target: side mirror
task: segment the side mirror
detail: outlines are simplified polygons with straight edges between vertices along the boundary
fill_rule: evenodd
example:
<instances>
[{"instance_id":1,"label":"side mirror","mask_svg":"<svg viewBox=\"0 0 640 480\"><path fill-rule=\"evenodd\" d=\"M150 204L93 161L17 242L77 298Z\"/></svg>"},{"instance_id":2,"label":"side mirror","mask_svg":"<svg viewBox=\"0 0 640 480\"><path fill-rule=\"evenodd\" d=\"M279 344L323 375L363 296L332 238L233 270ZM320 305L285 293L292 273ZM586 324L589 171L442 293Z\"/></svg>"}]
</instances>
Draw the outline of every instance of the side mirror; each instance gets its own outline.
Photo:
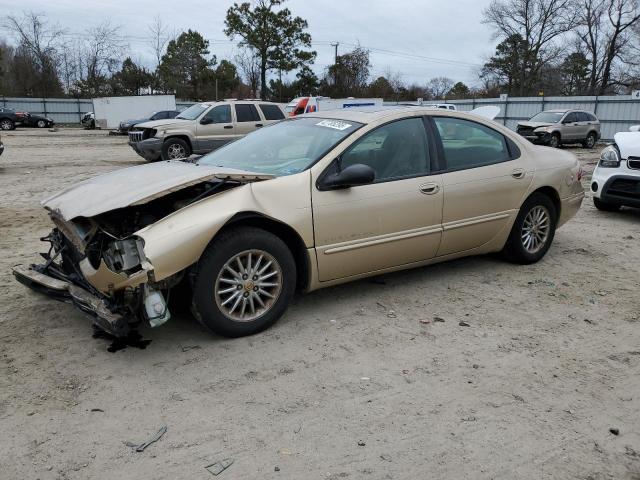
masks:
<instances>
[{"instance_id":1,"label":"side mirror","mask_svg":"<svg viewBox=\"0 0 640 480\"><path fill-rule=\"evenodd\" d=\"M342 189L360 185L371 184L375 179L375 171L370 166L362 164L355 164L345 168L339 172L327 176L322 185L327 189Z\"/></svg>"},{"instance_id":2,"label":"side mirror","mask_svg":"<svg viewBox=\"0 0 640 480\"><path fill-rule=\"evenodd\" d=\"M209 117L204 117L200 120L200 124L203 125L207 125L213 123L213 119Z\"/></svg>"}]
</instances>

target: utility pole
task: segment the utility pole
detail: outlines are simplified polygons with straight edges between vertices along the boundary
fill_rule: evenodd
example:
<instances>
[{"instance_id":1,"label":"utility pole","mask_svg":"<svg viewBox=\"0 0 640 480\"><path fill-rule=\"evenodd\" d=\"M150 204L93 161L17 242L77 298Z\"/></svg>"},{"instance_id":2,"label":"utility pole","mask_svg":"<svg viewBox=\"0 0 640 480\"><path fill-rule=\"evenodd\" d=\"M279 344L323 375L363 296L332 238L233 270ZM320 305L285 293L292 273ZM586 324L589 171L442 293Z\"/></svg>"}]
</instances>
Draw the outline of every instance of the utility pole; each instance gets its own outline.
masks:
<instances>
[{"instance_id":1,"label":"utility pole","mask_svg":"<svg viewBox=\"0 0 640 480\"><path fill-rule=\"evenodd\" d=\"M338 50L339 42L329 44L335 48L334 61L334 83L337 88L338 80L338 67L337 63L338 59Z\"/></svg>"}]
</instances>

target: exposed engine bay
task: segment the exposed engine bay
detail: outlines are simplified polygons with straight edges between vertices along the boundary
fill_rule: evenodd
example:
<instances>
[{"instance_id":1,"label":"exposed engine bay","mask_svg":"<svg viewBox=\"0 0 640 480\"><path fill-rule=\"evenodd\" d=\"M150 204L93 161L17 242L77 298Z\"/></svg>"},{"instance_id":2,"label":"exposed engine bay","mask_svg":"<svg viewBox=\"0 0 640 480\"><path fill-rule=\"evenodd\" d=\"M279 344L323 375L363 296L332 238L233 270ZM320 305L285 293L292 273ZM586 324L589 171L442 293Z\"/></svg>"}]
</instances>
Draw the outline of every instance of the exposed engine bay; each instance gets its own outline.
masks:
<instances>
[{"instance_id":1,"label":"exposed engine bay","mask_svg":"<svg viewBox=\"0 0 640 480\"><path fill-rule=\"evenodd\" d=\"M14 270L16 277L23 283L63 301L70 301L82 310L92 314L98 327L116 336L126 336L131 326L145 320L152 326L158 326L170 319L170 314L167 305L171 289L180 283L185 277L185 270L158 282L153 277L153 270L144 255L144 242L134 233L193 203L210 196L241 185L240 181L213 178L155 198L147 202L105 212L90 218L82 217L66 220L57 211L49 210L50 217L56 226L49 235L40 239L49 244L48 252L41 254L46 262L40 265L32 265L30 271ZM144 275L139 283L120 289L100 290L88 280L83 262L87 262L96 271L107 268L110 274L120 274L125 278L139 273ZM58 280L60 284L41 285L43 277ZM40 274L41 278L32 278L36 274Z\"/></svg>"}]
</instances>

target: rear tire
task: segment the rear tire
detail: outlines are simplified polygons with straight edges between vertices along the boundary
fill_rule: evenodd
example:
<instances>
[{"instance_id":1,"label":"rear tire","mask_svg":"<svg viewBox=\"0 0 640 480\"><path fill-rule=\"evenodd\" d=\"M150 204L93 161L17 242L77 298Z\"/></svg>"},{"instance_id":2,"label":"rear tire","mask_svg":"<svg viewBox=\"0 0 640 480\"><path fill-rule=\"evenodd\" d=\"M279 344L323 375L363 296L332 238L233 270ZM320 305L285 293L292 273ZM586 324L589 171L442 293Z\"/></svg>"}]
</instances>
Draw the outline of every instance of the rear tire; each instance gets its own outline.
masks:
<instances>
[{"instance_id":1,"label":"rear tire","mask_svg":"<svg viewBox=\"0 0 640 480\"><path fill-rule=\"evenodd\" d=\"M549 141L549 146L553 148L560 148L561 144L561 139L559 134L557 133L553 133Z\"/></svg>"},{"instance_id":2,"label":"rear tire","mask_svg":"<svg viewBox=\"0 0 640 480\"><path fill-rule=\"evenodd\" d=\"M583 148L592 149L595 147L597 141L597 137L595 133L591 131L586 138L582 143Z\"/></svg>"},{"instance_id":3,"label":"rear tire","mask_svg":"<svg viewBox=\"0 0 640 480\"><path fill-rule=\"evenodd\" d=\"M521 264L532 264L543 258L553 242L557 220L557 212L554 204L548 196L541 193L533 193L524 203L521 207L503 251L508 260Z\"/></svg>"},{"instance_id":4,"label":"rear tire","mask_svg":"<svg viewBox=\"0 0 640 480\"><path fill-rule=\"evenodd\" d=\"M164 142L162 146L161 155L163 160L175 160L184 159L188 158L191 154L191 149L188 143L182 139L178 138L170 138Z\"/></svg>"},{"instance_id":5,"label":"rear tire","mask_svg":"<svg viewBox=\"0 0 640 480\"><path fill-rule=\"evenodd\" d=\"M296 268L293 256L286 244L278 237L264 230L253 227L239 227L221 233L207 248L197 264L197 270L193 290L193 311L199 322L206 328L220 335L232 338L255 334L269 327L283 315L295 292L296 280Z\"/></svg>"},{"instance_id":6,"label":"rear tire","mask_svg":"<svg viewBox=\"0 0 640 480\"><path fill-rule=\"evenodd\" d=\"M605 202L599 199L594 197L593 199L594 205L597 209L601 211L612 212L619 211L622 205L618 204Z\"/></svg>"}]
</instances>

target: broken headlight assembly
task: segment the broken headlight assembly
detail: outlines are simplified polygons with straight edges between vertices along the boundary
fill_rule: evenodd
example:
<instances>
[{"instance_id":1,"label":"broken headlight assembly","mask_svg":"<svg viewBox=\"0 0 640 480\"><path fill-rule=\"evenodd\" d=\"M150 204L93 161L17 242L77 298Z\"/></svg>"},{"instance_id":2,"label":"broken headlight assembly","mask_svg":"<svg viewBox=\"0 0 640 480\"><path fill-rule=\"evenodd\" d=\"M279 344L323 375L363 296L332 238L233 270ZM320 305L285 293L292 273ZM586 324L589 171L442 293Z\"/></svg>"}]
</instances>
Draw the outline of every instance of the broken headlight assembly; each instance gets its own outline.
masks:
<instances>
[{"instance_id":1,"label":"broken headlight assembly","mask_svg":"<svg viewBox=\"0 0 640 480\"><path fill-rule=\"evenodd\" d=\"M144 246L143 240L137 237L133 237L122 240L116 240L110 243L103 254L104 261L108 268L114 272L118 273L122 272L129 274L139 271L142 267L142 262L144 258L143 248Z\"/></svg>"},{"instance_id":2,"label":"broken headlight assembly","mask_svg":"<svg viewBox=\"0 0 640 480\"><path fill-rule=\"evenodd\" d=\"M620 166L620 157L619 153L617 149L614 145L608 145L602 152L600 157L599 166L605 168L616 168Z\"/></svg>"}]
</instances>

